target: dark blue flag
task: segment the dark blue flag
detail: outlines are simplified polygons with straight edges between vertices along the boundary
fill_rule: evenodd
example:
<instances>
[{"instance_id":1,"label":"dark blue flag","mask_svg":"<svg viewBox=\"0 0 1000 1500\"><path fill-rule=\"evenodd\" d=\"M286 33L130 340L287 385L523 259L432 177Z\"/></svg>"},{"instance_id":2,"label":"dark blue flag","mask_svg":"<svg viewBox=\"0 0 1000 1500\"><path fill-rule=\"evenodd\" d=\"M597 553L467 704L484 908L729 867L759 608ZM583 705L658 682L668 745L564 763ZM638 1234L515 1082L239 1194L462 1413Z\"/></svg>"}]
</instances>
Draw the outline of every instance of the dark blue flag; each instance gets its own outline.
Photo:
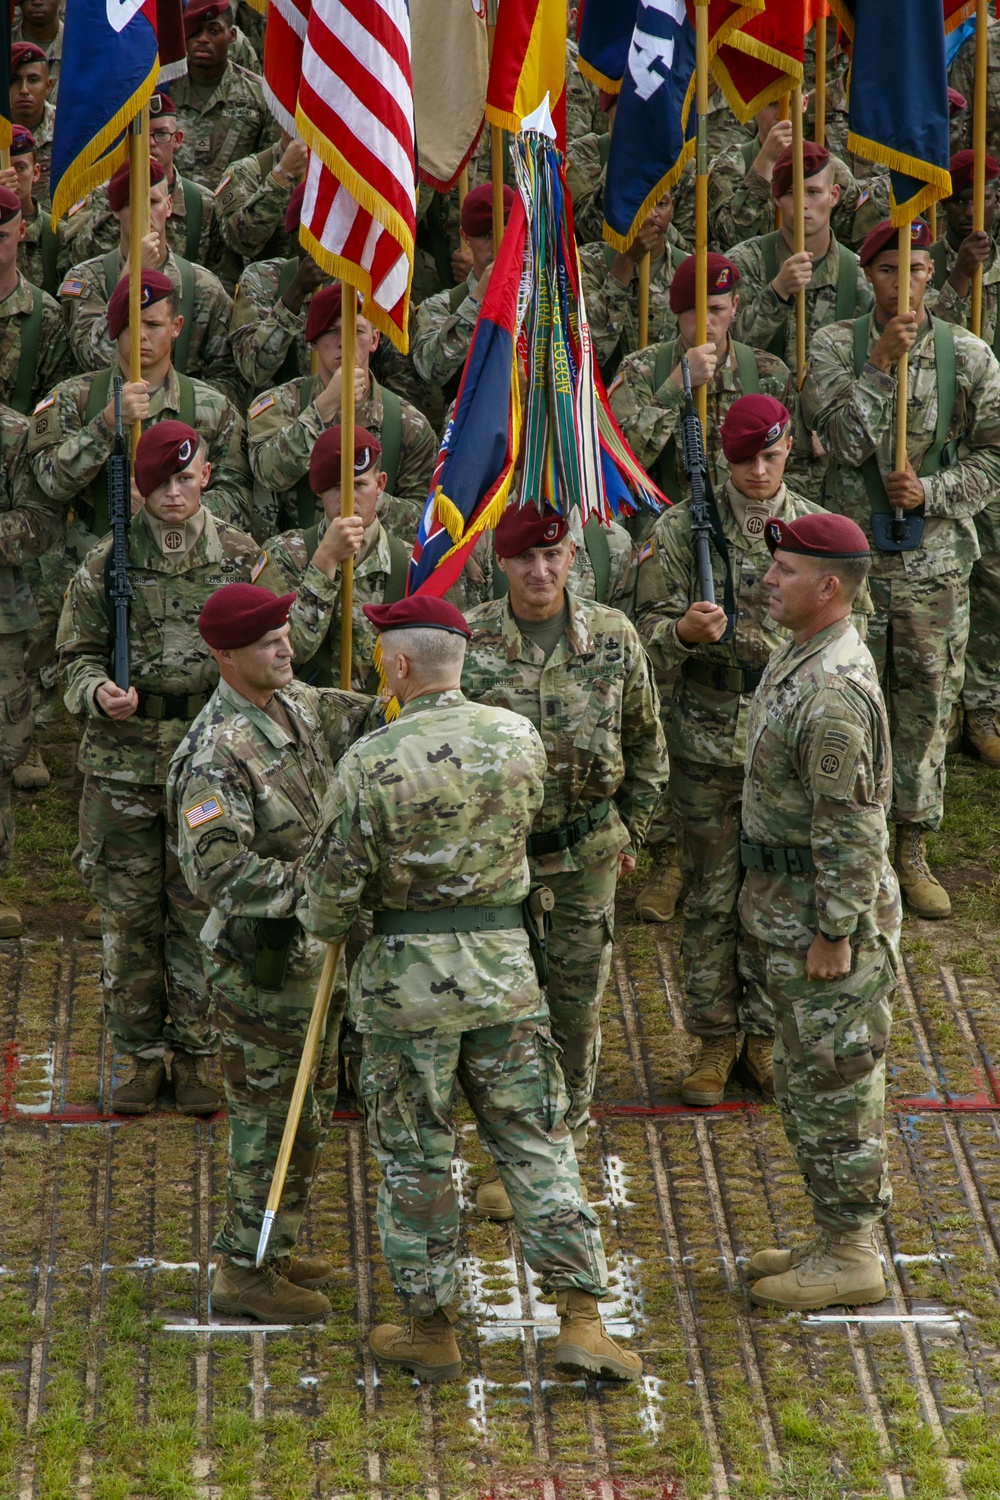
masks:
<instances>
[{"instance_id":1,"label":"dark blue flag","mask_svg":"<svg viewBox=\"0 0 1000 1500\"><path fill-rule=\"evenodd\" d=\"M618 92L624 72L635 20L634 8L621 0L585 0L579 31L579 70L600 88L612 93Z\"/></svg>"}]
</instances>

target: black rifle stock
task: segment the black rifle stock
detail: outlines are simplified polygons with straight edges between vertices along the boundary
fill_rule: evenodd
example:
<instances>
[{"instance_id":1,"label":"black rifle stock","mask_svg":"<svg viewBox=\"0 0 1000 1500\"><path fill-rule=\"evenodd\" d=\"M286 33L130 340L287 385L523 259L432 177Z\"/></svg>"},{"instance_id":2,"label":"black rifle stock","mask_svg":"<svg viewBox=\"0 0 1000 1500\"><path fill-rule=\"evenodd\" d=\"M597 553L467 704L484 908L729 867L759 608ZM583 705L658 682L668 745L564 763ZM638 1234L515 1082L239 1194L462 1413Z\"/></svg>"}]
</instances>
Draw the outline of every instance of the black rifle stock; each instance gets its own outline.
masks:
<instances>
[{"instance_id":1,"label":"black rifle stock","mask_svg":"<svg viewBox=\"0 0 1000 1500\"><path fill-rule=\"evenodd\" d=\"M119 688L126 692L130 685L129 621L133 590L128 576L129 560L129 536L131 520L131 467L128 443L122 423L122 377L115 375L113 385L115 429L112 453L107 465L109 517L113 542L106 575L106 590L113 627L113 678Z\"/></svg>"},{"instance_id":2,"label":"black rifle stock","mask_svg":"<svg viewBox=\"0 0 1000 1500\"><path fill-rule=\"evenodd\" d=\"M682 452L684 467L691 485L691 499L689 503L699 576L699 599L712 605L716 603L715 590L710 551L712 524L708 491L710 484L703 432L700 419L694 405L688 359L685 354L681 360L685 401L682 423Z\"/></svg>"}]
</instances>

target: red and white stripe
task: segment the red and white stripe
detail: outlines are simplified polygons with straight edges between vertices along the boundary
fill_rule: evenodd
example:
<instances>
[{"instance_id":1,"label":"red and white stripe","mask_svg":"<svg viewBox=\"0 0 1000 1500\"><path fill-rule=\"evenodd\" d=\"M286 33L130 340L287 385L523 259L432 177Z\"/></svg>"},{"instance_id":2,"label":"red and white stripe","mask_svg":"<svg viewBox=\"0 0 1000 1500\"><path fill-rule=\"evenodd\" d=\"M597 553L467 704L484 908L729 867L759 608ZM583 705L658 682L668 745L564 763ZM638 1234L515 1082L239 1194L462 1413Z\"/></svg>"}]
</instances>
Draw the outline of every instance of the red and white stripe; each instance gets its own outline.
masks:
<instances>
[{"instance_id":1,"label":"red and white stripe","mask_svg":"<svg viewBox=\"0 0 1000 1500\"><path fill-rule=\"evenodd\" d=\"M297 135L295 118L302 67L303 50L307 32L310 5L309 0L271 0L268 10L263 63L263 91L270 110L281 125L291 135Z\"/></svg>"}]
</instances>

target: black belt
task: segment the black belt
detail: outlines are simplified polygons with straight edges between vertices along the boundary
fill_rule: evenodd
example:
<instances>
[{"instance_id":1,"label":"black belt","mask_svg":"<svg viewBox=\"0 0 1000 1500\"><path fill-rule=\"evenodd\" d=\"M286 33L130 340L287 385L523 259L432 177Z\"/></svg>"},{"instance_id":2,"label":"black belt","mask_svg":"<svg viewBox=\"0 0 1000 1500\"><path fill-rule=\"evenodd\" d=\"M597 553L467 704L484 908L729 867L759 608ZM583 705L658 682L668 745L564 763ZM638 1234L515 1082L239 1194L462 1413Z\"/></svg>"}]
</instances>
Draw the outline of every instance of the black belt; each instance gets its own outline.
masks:
<instances>
[{"instance_id":1,"label":"black belt","mask_svg":"<svg viewBox=\"0 0 1000 1500\"><path fill-rule=\"evenodd\" d=\"M741 864L744 868L760 870L766 873L793 875L814 873L816 868L811 849L799 847L781 847L750 843L741 834L740 847Z\"/></svg>"},{"instance_id":2,"label":"black belt","mask_svg":"<svg viewBox=\"0 0 1000 1500\"><path fill-rule=\"evenodd\" d=\"M204 693L185 696L181 695L167 695L138 692L137 716L157 720L181 720L189 724L208 702L213 694Z\"/></svg>"},{"instance_id":3,"label":"black belt","mask_svg":"<svg viewBox=\"0 0 1000 1500\"><path fill-rule=\"evenodd\" d=\"M526 840L528 856L537 857L564 851L574 847L589 833L601 825L609 813L611 804L610 799L605 799L580 817L561 828L544 833L530 834Z\"/></svg>"},{"instance_id":4,"label":"black belt","mask_svg":"<svg viewBox=\"0 0 1000 1500\"><path fill-rule=\"evenodd\" d=\"M687 660L682 664L682 673L688 679L716 690L740 693L751 693L756 691L766 668L716 665L705 661Z\"/></svg>"},{"instance_id":5,"label":"black belt","mask_svg":"<svg viewBox=\"0 0 1000 1500\"><path fill-rule=\"evenodd\" d=\"M499 906L466 906L424 911L380 909L373 913L373 934L377 936L398 936L502 930L525 927L522 905Z\"/></svg>"}]
</instances>

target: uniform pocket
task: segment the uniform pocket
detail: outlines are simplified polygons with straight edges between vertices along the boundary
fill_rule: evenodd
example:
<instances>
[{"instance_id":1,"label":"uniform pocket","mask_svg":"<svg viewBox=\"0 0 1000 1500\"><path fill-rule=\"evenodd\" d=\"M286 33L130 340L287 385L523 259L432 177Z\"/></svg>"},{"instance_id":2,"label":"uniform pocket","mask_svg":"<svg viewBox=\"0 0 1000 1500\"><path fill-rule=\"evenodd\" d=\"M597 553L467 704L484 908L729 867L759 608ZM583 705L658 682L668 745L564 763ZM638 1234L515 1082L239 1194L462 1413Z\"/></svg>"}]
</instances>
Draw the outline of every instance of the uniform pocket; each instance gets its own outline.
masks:
<instances>
[{"instance_id":1,"label":"uniform pocket","mask_svg":"<svg viewBox=\"0 0 1000 1500\"><path fill-rule=\"evenodd\" d=\"M375 1055L370 1036L363 1037L363 1053L360 1069L360 1084L369 1141L374 1151L397 1156L406 1155L414 1148L421 1150L415 1107L412 1075L404 1056L397 1051L387 1055Z\"/></svg>"},{"instance_id":2,"label":"uniform pocket","mask_svg":"<svg viewBox=\"0 0 1000 1500\"><path fill-rule=\"evenodd\" d=\"M543 1128L549 1136L562 1121L569 1102L560 1061L561 1050L548 1031L541 1027L535 1027L533 1040L537 1061L539 1107Z\"/></svg>"}]
</instances>

